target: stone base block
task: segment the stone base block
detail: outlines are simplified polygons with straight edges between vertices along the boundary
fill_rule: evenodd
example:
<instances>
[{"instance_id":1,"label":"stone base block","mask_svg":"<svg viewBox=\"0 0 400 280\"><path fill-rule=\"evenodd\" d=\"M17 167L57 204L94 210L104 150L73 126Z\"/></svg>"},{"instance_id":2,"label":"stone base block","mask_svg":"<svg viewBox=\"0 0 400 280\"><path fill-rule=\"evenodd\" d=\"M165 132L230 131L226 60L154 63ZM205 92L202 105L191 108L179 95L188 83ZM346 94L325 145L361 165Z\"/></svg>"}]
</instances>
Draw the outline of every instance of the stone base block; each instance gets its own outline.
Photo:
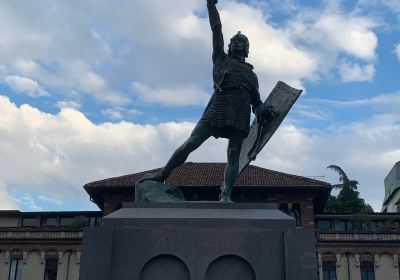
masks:
<instances>
[{"instance_id":1,"label":"stone base block","mask_svg":"<svg viewBox=\"0 0 400 280\"><path fill-rule=\"evenodd\" d=\"M105 217L101 228L86 228L84 234L80 274L80 279L91 280L122 280L126 279L149 280L182 280L190 279L197 280L253 280L257 279L274 280L317 279L317 267L314 231L296 229L294 219L264 204L181 203L166 204L131 204L129 208L123 208Z\"/></svg>"}]
</instances>

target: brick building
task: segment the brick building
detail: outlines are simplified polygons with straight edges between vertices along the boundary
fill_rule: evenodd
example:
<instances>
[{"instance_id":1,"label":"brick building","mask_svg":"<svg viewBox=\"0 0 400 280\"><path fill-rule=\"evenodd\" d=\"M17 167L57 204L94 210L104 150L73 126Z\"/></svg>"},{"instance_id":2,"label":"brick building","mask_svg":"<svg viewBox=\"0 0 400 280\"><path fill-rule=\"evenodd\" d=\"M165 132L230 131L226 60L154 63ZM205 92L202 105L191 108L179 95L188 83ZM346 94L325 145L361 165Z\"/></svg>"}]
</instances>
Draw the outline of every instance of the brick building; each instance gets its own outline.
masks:
<instances>
[{"instance_id":1,"label":"brick building","mask_svg":"<svg viewBox=\"0 0 400 280\"><path fill-rule=\"evenodd\" d=\"M358 280L399 280L400 230L400 215L396 213L381 213L360 217L349 215L327 215L322 212L332 188L330 184L317 180L270 170L250 165L239 177L233 192L233 201L240 203L274 203L282 211L295 218L298 227L316 228L318 256L321 279ZM72 280L78 279L82 226L98 226L103 216L111 213L122 207L122 203L133 201L135 193L134 183L147 172L153 172L158 169L87 183L84 188L101 211L81 212L34 212L0 211L0 280L59 280L63 279ZM173 172L166 182L180 189L188 201L217 200L220 190L225 163L192 163L188 162Z\"/></svg>"}]
</instances>

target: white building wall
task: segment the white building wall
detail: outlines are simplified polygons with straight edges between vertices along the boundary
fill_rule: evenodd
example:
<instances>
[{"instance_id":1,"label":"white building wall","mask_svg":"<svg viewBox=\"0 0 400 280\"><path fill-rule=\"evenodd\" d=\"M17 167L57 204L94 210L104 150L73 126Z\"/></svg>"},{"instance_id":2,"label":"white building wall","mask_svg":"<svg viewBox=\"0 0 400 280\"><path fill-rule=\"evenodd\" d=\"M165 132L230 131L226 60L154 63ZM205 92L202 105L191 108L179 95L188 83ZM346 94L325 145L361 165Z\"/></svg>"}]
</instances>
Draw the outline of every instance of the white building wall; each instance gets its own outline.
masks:
<instances>
[{"instance_id":1,"label":"white building wall","mask_svg":"<svg viewBox=\"0 0 400 280\"><path fill-rule=\"evenodd\" d=\"M395 194L393 196L383 208L386 208L388 213L396 213L397 211L397 205L395 205L400 199L400 192L398 189Z\"/></svg>"},{"instance_id":2,"label":"white building wall","mask_svg":"<svg viewBox=\"0 0 400 280\"><path fill-rule=\"evenodd\" d=\"M27 258L24 262L22 276L22 280L26 280L43 279L44 277L44 266L41 262L40 253L35 251L33 251L27 254Z\"/></svg>"},{"instance_id":3,"label":"white building wall","mask_svg":"<svg viewBox=\"0 0 400 280\"><path fill-rule=\"evenodd\" d=\"M398 280L400 279L398 262L399 258L389 254L384 254L377 257L378 262L375 262L374 269L375 267L375 280ZM360 265L355 255L349 255L349 259L350 261L349 265L350 269L350 279L349 279L348 270L347 255L340 255L340 259L337 254L337 260L338 260L336 268L337 280L357 280L361 280L361 274ZM320 266L320 279L323 280L322 266Z\"/></svg>"},{"instance_id":4,"label":"white building wall","mask_svg":"<svg viewBox=\"0 0 400 280\"><path fill-rule=\"evenodd\" d=\"M336 267L337 279L347 279L348 272L347 265L347 260L346 256L342 255L337 255L337 265Z\"/></svg>"},{"instance_id":5,"label":"white building wall","mask_svg":"<svg viewBox=\"0 0 400 280\"><path fill-rule=\"evenodd\" d=\"M378 266L375 266L375 272L376 280L399 280L399 275L398 262L396 265L394 262L394 257L388 254L384 254L379 256L379 262Z\"/></svg>"},{"instance_id":6,"label":"white building wall","mask_svg":"<svg viewBox=\"0 0 400 280\"><path fill-rule=\"evenodd\" d=\"M70 266L69 269L70 273L69 276L69 280L79 280L79 275L80 261L80 257L77 252L75 252L71 254Z\"/></svg>"},{"instance_id":7,"label":"white building wall","mask_svg":"<svg viewBox=\"0 0 400 280\"><path fill-rule=\"evenodd\" d=\"M349 255L350 267L350 274L352 278L350 279L355 280L361 280L361 276L360 265L357 259L357 256L351 254ZM347 258L346 259L347 261Z\"/></svg>"},{"instance_id":8,"label":"white building wall","mask_svg":"<svg viewBox=\"0 0 400 280\"><path fill-rule=\"evenodd\" d=\"M68 280L78 280L79 278L79 264L77 258L77 253L75 252L63 252L62 255L61 262L59 259L58 271L57 276L57 280L65 280L68 276Z\"/></svg>"},{"instance_id":9,"label":"white building wall","mask_svg":"<svg viewBox=\"0 0 400 280\"><path fill-rule=\"evenodd\" d=\"M0 252L0 280L7 280L8 278L9 271L9 267L10 265L5 263L5 254L4 252Z\"/></svg>"},{"instance_id":10,"label":"white building wall","mask_svg":"<svg viewBox=\"0 0 400 280\"><path fill-rule=\"evenodd\" d=\"M44 280L45 263L45 259L42 260L40 252L33 251L25 254L25 260L23 265L22 278L21 280ZM67 280L67 271L68 269L68 280L79 280L80 257L80 253L74 252L70 253L70 260L68 266L68 260L69 252L63 253L59 262L57 276L57 280ZM5 252L0 252L0 280L8 280L10 266L10 262L6 262Z\"/></svg>"}]
</instances>

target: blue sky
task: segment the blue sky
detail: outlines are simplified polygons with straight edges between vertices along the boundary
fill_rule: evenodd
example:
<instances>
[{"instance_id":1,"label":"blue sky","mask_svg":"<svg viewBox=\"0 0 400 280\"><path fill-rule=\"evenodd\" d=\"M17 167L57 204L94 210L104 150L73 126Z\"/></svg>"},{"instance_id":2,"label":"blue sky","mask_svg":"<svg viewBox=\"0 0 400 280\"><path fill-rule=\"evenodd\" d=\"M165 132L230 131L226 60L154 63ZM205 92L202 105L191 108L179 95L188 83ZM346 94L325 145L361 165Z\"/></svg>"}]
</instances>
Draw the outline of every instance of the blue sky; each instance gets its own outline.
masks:
<instances>
[{"instance_id":1,"label":"blue sky","mask_svg":"<svg viewBox=\"0 0 400 280\"><path fill-rule=\"evenodd\" d=\"M82 189L83 184L94 180L126 174L162 166L176 147L188 136L202 113L211 93L211 36L203 0L95 1L76 2L66 1L42 1L38 2L17 0L0 2L0 209L43 210L75 210L96 209ZM325 176L326 181L337 183L337 175L325 169L331 163L342 166L350 177L359 181L361 195L379 211L384 194L383 180L390 169L400 158L400 78L400 4L399 0L317 1L272 0L268 1L252 0L248 1L220 0L218 6L221 13L225 42L240 29L250 40L249 62L253 64L259 79L262 98L266 97L277 81L281 80L305 91L271 141L264 149L254 164L267 168L304 176ZM226 140L211 140L190 156L191 161L225 161Z\"/></svg>"}]
</instances>

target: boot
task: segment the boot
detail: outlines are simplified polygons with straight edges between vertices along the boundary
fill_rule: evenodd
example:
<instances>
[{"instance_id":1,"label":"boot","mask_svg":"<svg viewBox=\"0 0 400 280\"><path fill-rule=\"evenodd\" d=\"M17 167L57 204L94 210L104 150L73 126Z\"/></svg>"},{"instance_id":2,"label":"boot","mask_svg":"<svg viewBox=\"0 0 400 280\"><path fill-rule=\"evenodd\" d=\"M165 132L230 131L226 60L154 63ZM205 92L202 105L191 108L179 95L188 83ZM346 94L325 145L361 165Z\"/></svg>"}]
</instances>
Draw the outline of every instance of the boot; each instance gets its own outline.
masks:
<instances>
[{"instance_id":1,"label":"boot","mask_svg":"<svg viewBox=\"0 0 400 280\"><path fill-rule=\"evenodd\" d=\"M139 181L139 183L141 183L148 180L152 181L156 181L162 183L165 181L168 176L167 174L166 174L162 171L155 173L146 173Z\"/></svg>"},{"instance_id":2,"label":"boot","mask_svg":"<svg viewBox=\"0 0 400 280\"><path fill-rule=\"evenodd\" d=\"M219 201L223 203L233 203L231 199L231 190L232 192L231 188L227 188L225 185L223 188L222 186L222 190L221 193L219 197Z\"/></svg>"}]
</instances>

